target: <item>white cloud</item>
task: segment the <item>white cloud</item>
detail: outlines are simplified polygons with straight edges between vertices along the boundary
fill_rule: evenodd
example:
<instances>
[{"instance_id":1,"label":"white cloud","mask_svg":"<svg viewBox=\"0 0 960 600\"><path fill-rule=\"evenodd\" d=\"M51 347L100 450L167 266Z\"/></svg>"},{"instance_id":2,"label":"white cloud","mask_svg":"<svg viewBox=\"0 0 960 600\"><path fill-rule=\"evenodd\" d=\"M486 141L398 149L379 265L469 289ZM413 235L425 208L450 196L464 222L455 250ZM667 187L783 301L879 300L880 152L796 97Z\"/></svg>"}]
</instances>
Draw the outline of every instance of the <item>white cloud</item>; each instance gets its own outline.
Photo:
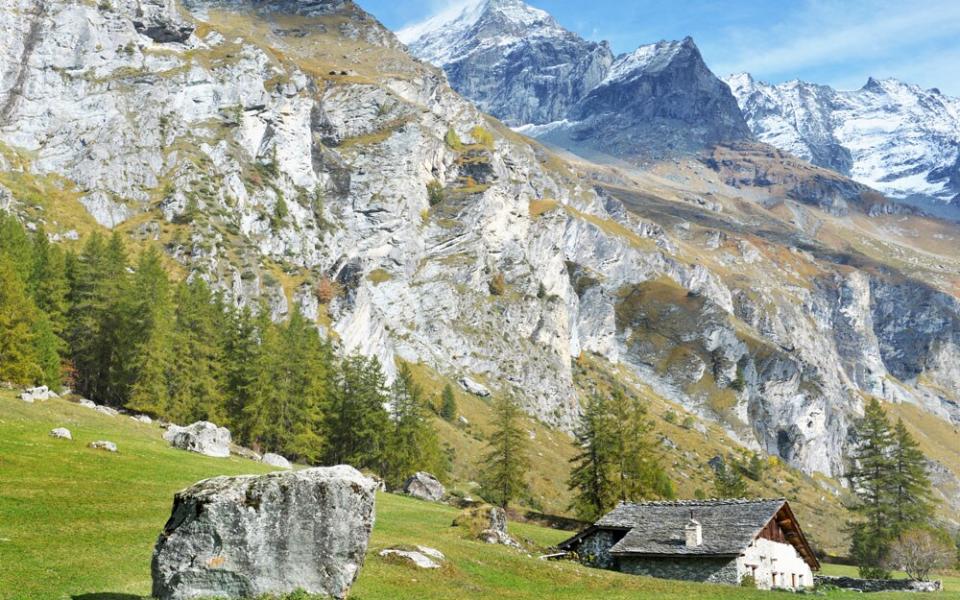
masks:
<instances>
[{"instance_id":1,"label":"white cloud","mask_svg":"<svg viewBox=\"0 0 960 600\"><path fill-rule=\"evenodd\" d=\"M765 30L739 28L725 32L714 42L723 49L712 65L718 73L745 71L773 79L790 78L805 70L830 68L847 72L840 76L847 81L858 71L879 76L888 75L905 79L925 73L917 66L925 63L948 68L941 81L946 85L946 79L955 80L958 68L937 55L939 50L931 50L939 39L954 47L960 30L960 2L940 0L922 3L875 1L854 3L820 0L807 2L800 10L786 13L781 22ZM869 69L891 67L897 64L903 68L902 72L880 73Z\"/></svg>"}]
</instances>

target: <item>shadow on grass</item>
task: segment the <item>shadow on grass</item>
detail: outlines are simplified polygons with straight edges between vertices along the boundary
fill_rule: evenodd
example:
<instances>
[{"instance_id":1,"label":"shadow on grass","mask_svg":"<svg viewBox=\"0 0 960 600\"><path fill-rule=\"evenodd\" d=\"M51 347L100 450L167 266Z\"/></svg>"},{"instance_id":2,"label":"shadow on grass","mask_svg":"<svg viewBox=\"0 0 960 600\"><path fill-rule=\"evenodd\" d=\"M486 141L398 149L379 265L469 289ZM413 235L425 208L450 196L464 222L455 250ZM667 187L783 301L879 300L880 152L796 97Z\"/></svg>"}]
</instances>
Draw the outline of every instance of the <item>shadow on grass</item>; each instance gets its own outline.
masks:
<instances>
[{"instance_id":1,"label":"shadow on grass","mask_svg":"<svg viewBox=\"0 0 960 600\"><path fill-rule=\"evenodd\" d=\"M71 596L72 600L146 600L146 597L142 596L119 593L93 593L89 594L84 594Z\"/></svg>"}]
</instances>

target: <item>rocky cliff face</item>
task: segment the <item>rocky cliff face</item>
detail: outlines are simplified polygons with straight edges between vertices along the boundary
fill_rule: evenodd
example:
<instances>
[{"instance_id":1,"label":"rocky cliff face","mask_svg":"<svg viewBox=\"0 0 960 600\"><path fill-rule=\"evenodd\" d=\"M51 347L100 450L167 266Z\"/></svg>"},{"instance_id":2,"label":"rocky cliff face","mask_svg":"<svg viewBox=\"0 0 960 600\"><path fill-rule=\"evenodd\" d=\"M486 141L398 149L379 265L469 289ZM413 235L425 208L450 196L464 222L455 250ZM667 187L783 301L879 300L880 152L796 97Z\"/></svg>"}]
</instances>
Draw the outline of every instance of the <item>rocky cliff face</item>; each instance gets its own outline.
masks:
<instances>
[{"instance_id":1,"label":"rocky cliff face","mask_svg":"<svg viewBox=\"0 0 960 600\"><path fill-rule=\"evenodd\" d=\"M399 358L484 383L496 393L515 393L529 413L551 425L571 430L579 411L574 359L587 355L705 418L717 420L742 444L774 453L805 471L840 475L851 423L866 393L917 404L945 419L959 421L956 234L913 217L869 223L774 190L754 177L731 188L727 172L682 159L646 174L566 161L497 124L449 88L442 74L412 59L392 35L350 2L329 0L304 3L225 1L80 3L69 1L0 0L2 76L0 138L0 201L61 240L95 228L112 227L139 241L160 245L193 276L207 279L240 305L266 299L274 316L281 319L295 302L346 352L377 354L389 369ZM643 74L616 80L624 92L648 84Z\"/></svg>"},{"instance_id":2,"label":"rocky cliff face","mask_svg":"<svg viewBox=\"0 0 960 600\"><path fill-rule=\"evenodd\" d=\"M774 85L756 81L747 74L738 74L727 79L753 131L759 139L818 165L842 173L889 196L910 201L931 211L957 215L955 210L944 210L945 205L956 204L960 191L960 162L960 101L944 95L935 89L927 90L892 79L880 80L870 79L860 90L838 91L830 87L797 81Z\"/></svg>"}]
</instances>

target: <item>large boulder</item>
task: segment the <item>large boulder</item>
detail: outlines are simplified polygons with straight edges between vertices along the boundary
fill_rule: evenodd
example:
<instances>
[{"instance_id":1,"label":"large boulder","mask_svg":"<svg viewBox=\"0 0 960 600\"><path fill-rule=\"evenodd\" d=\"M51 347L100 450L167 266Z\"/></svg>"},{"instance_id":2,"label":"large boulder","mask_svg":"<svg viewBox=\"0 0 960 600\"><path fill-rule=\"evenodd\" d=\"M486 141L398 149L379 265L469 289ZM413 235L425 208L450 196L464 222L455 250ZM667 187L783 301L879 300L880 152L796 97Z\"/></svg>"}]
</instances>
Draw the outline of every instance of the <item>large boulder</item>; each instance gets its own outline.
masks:
<instances>
[{"instance_id":1,"label":"large boulder","mask_svg":"<svg viewBox=\"0 0 960 600\"><path fill-rule=\"evenodd\" d=\"M202 481L175 495L172 513L157 542L152 559L153 596L162 600L177 600L201 597L254 598L262 594L285 594L301 589L309 593L345 598L362 565L374 520L375 483L352 467L338 466L255 476L218 477Z\"/></svg>"},{"instance_id":2,"label":"large boulder","mask_svg":"<svg viewBox=\"0 0 960 600\"><path fill-rule=\"evenodd\" d=\"M446 491L444 487L436 477L426 472L417 472L404 483L402 489L405 494L424 500L438 502L444 498Z\"/></svg>"},{"instance_id":3,"label":"large boulder","mask_svg":"<svg viewBox=\"0 0 960 600\"><path fill-rule=\"evenodd\" d=\"M490 396L490 392L488 388L482 384L473 380L468 377L462 377L460 381L461 386L468 392L480 397L486 397Z\"/></svg>"},{"instance_id":4,"label":"large boulder","mask_svg":"<svg viewBox=\"0 0 960 600\"><path fill-rule=\"evenodd\" d=\"M455 518L453 525L466 529L479 540L491 544L501 544L520 549L520 544L507 533L507 514L502 508L488 505L481 505L468 508L463 511Z\"/></svg>"},{"instance_id":5,"label":"large boulder","mask_svg":"<svg viewBox=\"0 0 960 600\"><path fill-rule=\"evenodd\" d=\"M170 425L162 437L173 446L180 449L198 453L208 456L225 458L230 456L231 436L229 430L206 421L200 421L185 427Z\"/></svg>"}]
</instances>

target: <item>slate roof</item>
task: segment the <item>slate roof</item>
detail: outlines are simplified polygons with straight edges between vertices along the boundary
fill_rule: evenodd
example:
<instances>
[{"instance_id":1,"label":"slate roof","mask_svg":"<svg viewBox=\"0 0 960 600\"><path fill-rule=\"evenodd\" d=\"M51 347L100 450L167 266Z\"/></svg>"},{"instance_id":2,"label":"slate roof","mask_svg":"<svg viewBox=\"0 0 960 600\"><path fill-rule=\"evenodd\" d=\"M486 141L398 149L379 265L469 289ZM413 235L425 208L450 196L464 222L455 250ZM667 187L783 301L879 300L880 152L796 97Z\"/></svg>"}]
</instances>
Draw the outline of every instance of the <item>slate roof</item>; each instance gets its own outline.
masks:
<instances>
[{"instance_id":1,"label":"slate roof","mask_svg":"<svg viewBox=\"0 0 960 600\"><path fill-rule=\"evenodd\" d=\"M600 528L631 528L627 535L610 549L612 555L632 554L655 555L737 555L751 543L757 535L778 512L786 502L783 498L758 500L720 500L665 502L653 502L638 504L623 503L599 520L597 524ZM703 544L692 548L686 546L684 528L692 517L701 524Z\"/></svg>"},{"instance_id":2,"label":"slate roof","mask_svg":"<svg viewBox=\"0 0 960 600\"><path fill-rule=\"evenodd\" d=\"M814 569L819 569L819 564L786 500L782 498L750 500L743 499L725 500L665 501L637 503L621 503L590 527L560 544L560 548L573 551L584 538L599 530L615 530L627 533L609 550L613 556L666 556L687 557L710 556L735 556L741 553L773 519L790 530L788 540ZM685 528L692 514L693 518L702 525L702 545L689 549L685 542Z\"/></svg>"}]
</instances>

